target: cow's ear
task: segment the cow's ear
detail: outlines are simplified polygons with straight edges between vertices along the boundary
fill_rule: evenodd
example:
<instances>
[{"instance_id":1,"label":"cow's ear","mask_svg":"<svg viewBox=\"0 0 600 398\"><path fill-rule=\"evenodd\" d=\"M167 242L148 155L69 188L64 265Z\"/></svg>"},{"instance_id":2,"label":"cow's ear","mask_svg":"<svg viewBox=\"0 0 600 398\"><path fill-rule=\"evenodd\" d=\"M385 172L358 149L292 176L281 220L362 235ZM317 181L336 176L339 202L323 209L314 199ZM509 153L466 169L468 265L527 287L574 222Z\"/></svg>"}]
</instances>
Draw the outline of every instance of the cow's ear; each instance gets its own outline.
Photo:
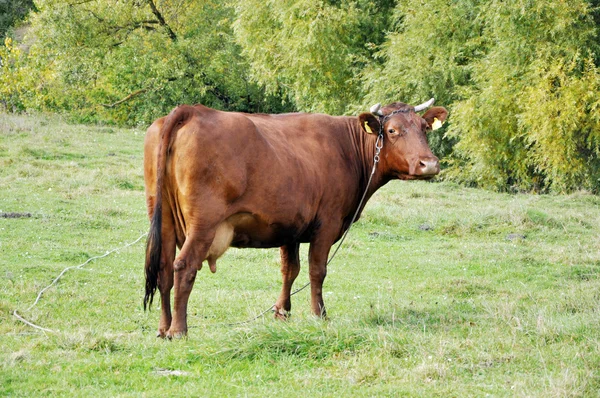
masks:
<instances>
[{"instance_id":1,"label":"cow's ear","mask_svg":"<svg viewBox=\"0 0 600 398\"><path fill-rule=\"evenodd\" d=\"M447 118L448 112L445 108L441 107L432 107L422 116L428 124L427 130L436 130L441 127L444 122Z\"/></svg>"},{"instance_id":2,"label":"cow's ear","mask_svg":"<svg viewBox=\"0 0 600 398\"><path fill-rule=\"evenodd\" d=\"M379 118L371 113L363 113L359 115L359 122L361 129L367 133L373 133L378 134L380 129L380 125Z\"/></svg>"}]
</instances>

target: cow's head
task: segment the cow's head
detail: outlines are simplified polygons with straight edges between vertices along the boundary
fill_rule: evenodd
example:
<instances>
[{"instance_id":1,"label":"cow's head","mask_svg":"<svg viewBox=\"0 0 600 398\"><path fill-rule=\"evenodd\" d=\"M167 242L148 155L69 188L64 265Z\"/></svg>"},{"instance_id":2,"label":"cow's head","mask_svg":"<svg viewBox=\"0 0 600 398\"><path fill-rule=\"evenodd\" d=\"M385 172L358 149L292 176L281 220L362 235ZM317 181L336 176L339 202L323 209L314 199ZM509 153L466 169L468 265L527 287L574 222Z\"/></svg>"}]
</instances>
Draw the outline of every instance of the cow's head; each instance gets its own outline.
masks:
<instances>
[{"instance_id":1,"label":"cow's head","mask_svg":"<svg viewBox=\"0 0 600 398\"><path fill-rule=\"evenodd\" d=\"M386 172L393 177L403 179L428 179L438 174L440 170L438 158L432 153L427 142L426 133L437 128L446 120L448 113L444 107L434 107L430 109L421 116L417 113L431 107L433 99L425 103L414 107L400 102L392 103L382 108L378 105L373 106L370 113L364 113L359 116L360 127L367 133L378 134L382 131L384 138L384 143L381 153L381 160L385 165Z\"/></svg>"}]
</instances>

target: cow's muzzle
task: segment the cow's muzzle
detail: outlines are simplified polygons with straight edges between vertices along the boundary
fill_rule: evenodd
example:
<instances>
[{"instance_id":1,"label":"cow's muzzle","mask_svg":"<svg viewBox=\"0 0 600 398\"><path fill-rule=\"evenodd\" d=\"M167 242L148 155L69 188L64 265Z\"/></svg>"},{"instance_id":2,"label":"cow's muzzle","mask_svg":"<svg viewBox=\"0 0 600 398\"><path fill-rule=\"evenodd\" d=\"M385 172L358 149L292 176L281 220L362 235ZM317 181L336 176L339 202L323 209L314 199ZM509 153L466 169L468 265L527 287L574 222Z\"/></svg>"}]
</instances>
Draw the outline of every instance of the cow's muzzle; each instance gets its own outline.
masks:
<instances>
[{"instance_id":1,"label":"cow's muzzle","mask_svg":"<svg viewBox=\"0 0 600 398\"><path fill-rule=\"evenodd\" d=\"M417 160L413 165L413 170L411 170L411 174L423 178L432 177L438 174L440 170L438 158L434 157L424 157Z\"/></svg>"}]
</instances>

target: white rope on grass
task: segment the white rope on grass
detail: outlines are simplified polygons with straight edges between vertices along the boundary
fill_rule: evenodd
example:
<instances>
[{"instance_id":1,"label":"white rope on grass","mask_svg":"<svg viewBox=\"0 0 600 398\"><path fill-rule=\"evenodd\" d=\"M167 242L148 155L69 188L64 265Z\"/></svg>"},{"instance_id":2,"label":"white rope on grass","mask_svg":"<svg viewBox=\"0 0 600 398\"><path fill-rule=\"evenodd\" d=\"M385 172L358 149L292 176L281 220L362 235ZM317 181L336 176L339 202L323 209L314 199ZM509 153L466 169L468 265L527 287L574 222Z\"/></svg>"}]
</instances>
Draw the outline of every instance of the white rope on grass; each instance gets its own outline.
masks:
<instances>
[{"instance_id":1,"label":"white rope on grass","mask_svg":"<svg viewBox=\"0 0 600 398\"><path fill-rule=\"evenodd\" d=\"M33 323L28 321L19 315L15 309L13 312L13 316L14 316L19 320L27 325L42 331L47 332L55 333L57 332L51 329L44 328Z\"/></svg>"},{"instance_id":2,"label":"white rope on grass","mask_svg":"<svg viewBox=\"0 0 600 398\"><path fill-rule=\"evenodd\" d=\"M66 268L47 286L40 291L32 305L27 308L25 312L29 311L38 304L44 292L46 291L56 284L63 276L67 271L74 269L81 269L90 262L94 260L103 258L119 250L124 249L133 245L140 241L141 239L147 235L147 232L138 237L135 241L128 243L125 245L106 252L105 254L97 256L92 257L87 260L83 263L76 266L71 266ZM56 332L54 331L34 324L28 321L18 314L14 309L13 314L17 319L26 324L37 329L44 331L51 332Z\"/></svg>"}]
</instances>

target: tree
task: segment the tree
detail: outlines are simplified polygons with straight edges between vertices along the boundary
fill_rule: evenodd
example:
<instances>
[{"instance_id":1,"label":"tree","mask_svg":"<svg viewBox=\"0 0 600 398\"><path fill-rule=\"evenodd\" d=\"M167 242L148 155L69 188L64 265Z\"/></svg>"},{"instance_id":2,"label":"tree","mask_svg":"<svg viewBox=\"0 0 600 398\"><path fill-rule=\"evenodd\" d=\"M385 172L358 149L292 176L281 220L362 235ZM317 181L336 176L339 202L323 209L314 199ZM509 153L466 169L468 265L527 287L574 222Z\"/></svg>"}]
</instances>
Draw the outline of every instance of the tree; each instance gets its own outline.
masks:
<instances>
[{"instance_id":1,"label":"tree","mask_svg":"<svg viewBox=\"0 0 600 398\"><path fill-rule=\"evenodd\" d=\"M384 39L385 26L394 2L302 0L243 0L236 5L236 18L234 28L236 36L251 67L251 77L273 93L284 91L299 109L306 111L316 111L341 114L347 111L349 107L361 101L363 93L362 83L359 77L362 69L373 61L372 54Z\"/></svg>"},{"instance_id":2,"label":"tree","mask_svg":"<svg viewBox=\"0 0 600 398\"><path fill-rule=\"evenodd\" d=\"M291 109L281 105L281 100L264 94L264 90L246 79L248 68L233 37L231 28L233 8L210 1L185 2L145 0L122 2L98 0L75 2L64 0L39 0L39 11L31 17L32 29L31 34L36 38L28 55L30 67L37 72L40 80L34 88L36 96L26 104L37 108L68 112L82 121L111 121L122 124L147 124L152 120L167 113L177 104L201 102L209 106L231 110L254 111Z\"/></svg>"},{"instance_id":3,"label":"tree","mask_svg":"<svg viewBox=\"0 0 600 398\"><path fill-rule=\"evenodd\" d=\"M593 60L598 44L598 33L589 3L582 0L567 2L554 1L550 2L517 0L505 1L495 0L483 3L479 14L483 17L483 37L489 44L485 55L472 63L472 83L465 91L465 98L455 102L450 135L458 140L454 150L454 158L449 177L497 189L551 190L559 192L582 188L600 191L599 158L600 117L597 111L600 98L600 83L598 69Z\"/></svg>"}]
</instances>

